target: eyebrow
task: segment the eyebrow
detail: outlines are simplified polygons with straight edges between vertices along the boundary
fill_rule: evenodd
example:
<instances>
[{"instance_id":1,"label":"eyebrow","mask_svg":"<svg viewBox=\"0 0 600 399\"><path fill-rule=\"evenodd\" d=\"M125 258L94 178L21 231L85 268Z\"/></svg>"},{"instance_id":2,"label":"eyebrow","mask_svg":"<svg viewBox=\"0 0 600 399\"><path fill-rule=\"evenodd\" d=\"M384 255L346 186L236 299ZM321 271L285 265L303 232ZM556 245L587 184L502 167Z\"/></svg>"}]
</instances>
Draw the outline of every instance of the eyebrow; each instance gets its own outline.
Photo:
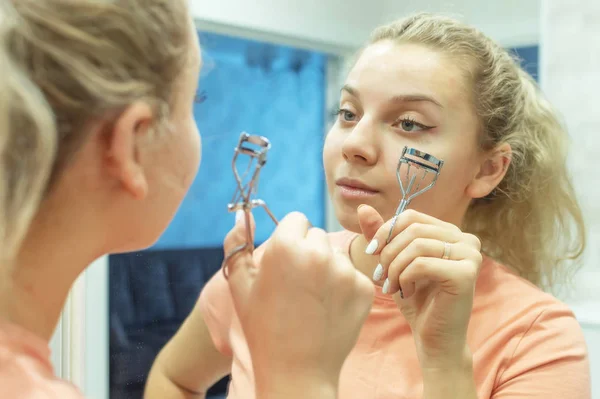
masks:
<instances>
[{"instance_id":1,"label":"eyebrow","mask_svg":"<svg viewBox=\"0 0 600 399\"><path fill-rule=\"evenodd\" d=\"M394 96L389 101L393 103L408 102L424 102L422 101L430 102L442 108L443 107L438 101L431 97L426 95L416 94L408 94L404 95L400 95ZM347 85L344 85L341 90L342 92L344 91L357 98L361 98L357 90L351 86Z\"/></svg>"}]
</instances>

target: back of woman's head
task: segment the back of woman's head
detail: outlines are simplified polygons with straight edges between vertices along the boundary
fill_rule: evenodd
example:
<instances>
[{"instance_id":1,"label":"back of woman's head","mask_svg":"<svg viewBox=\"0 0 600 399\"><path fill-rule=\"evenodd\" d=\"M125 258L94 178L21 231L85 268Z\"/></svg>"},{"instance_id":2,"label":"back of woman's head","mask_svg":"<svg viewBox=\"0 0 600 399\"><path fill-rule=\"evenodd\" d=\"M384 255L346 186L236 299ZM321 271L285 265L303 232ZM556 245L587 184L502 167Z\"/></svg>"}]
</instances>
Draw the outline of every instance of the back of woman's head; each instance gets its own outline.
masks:
<instances>
[{"instance_id":1,"label":"back of woman's head","mask_svg":"<svg viewBox=\"0 0 600 399\"><path fill-rule=\"evenodd\" d=\"M579 258L585 246L585 232L582 215L569 177L566 164L568 136L549 103L543 97L534 81L508 52L476 29L451 18L421 13L379 28L373 33L372 44L386 39L402 43L420 44L444 53L462 67L471 84L470 91L480 122L480 144L483 151L508 143L512 150L510 166L504 179L488 197L474 201L468 209L463 229L480 237L486 253L512 267L524 277L539 285L548 286L569 276L575 269L573 261Z\"/></svg>"},{"instance_id":2,"label":"back of woman's head","mask_svg":"<svg viewBox=\"0 0 600 399\"><path fill-rule=\"evenodd\" d=\"M54 159L56 143L56 133L53 114L42 93L7 50L7 36L15 27L15 12L5 4L0 9L0 250L2 263L13 260L33 218L43 195Z\"/></svg>"},{"instance_id":3,"label":"back of woman's head","mask_svg":"<svg viewBox=\"0 0 600 399\"><path fill-rule=\"evenodd\" d=\"M8 34L8 44L12 56L19 61L42 91L56 117L58 141L57 157L52 168L51 185L85 140L90 129L85 129L93 122L103 121L110 124L127 106L141 100L152 107L156 116L154 130L161 131L165 126L170 113L175 82L186 64L190 32L186 0L8 0L16 11L17 21Z\"/></svg>"}]
</instances>

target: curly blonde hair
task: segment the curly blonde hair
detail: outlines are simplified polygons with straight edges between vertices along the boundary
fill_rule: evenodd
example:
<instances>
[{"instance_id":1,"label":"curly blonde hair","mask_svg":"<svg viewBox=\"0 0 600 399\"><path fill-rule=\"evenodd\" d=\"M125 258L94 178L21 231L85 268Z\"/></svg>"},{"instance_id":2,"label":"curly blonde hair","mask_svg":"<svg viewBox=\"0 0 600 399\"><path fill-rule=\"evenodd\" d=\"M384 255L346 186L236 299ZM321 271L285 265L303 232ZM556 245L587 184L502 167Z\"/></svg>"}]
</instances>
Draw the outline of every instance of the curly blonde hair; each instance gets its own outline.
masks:
<instances>
[{"instance_id":1,"label":"curly blonde hair","mask_svg":"<svg viewBox=\"0 0 600 399\"><path fill-rule=\"evenodd\" d=\"M16 20L12 9L4 4L0 7L0 182L0 255L2 264L11 262L15 256L35 214L43 195L54 159L56 146L56 134L54 117L49 105L40 90L23 70L21 65L12 57L8 50L8 35L15 27Z\"/></svg>"},{"instance_id":2,"label":"curly blonde hair","mask_svg":"<svg viewBox=\"0 0 600 399\"><path fill-rule=\"evenodd\" d=\"M556 283L567 282L577 269L586 243L586 232L582 214L567 168L568 135L552 107L541 93L536 83L520 66L516 58L478 30L452 18L426 13L419 13L377 29L373 32L371 43L387 40L403 43L420 44L445 53L454 59L460 60L471 83L472 93L480 122L482 150L487 150L507 142L512 148L511 162L505 177L496 189L487 197L474 201L468 209L462 229L478 236L482 242L483 251L491 257L511 267L523 277L542 288L552 288Z\"/></svg>"},{"instance_id":3,"label":"curly blonde hair","mask_svg":"<svg viewBox=\"0 0 600 399\"><path fill-rule=\"evenodd\" d=\"M189 59L190 25L186 0L5 0L16 10L17 20L8 33L9 52L24 68L48 101L56 117L58 141L57 155L52 170L50 185L85 139L90 130L85 128L92 122L105 119L108 123L129 105L137 101L144 101L154 107L157 116L155 130L167 127L176 82Z\"/></svg>"}]
</instances>

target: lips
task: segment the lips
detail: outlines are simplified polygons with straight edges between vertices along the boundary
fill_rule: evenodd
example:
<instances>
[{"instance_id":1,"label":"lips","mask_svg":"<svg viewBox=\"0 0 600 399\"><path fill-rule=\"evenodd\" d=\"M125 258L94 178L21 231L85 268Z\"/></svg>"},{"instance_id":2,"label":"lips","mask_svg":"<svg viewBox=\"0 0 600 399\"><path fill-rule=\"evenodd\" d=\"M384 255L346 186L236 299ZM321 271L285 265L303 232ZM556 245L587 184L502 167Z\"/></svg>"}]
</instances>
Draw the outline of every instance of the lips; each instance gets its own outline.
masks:
<instances>
[{"instance_id":1,"label":"lips","mask_svg":"<svg viewBox=\"0 0 600 399\"><path fill-rule=\"evenodd\" d=\"M337 194L345 201L350 201L353 203L359 202L363 203L378 195L379 191L360 180L348 178L341 178L336 181L337 189Z\"/></svg>"},{"instance_id":2,"label":"lips","mask_svg":"<svg viewBox=\"0 0 600 399\"><path fill-rule=\"evenodd\" d=\"M359 180L347 178L341 178L336 181L336 185L347 189L361 191L368 193L376 193L379 191L374 188Z\"/></svg>"}]
</instances>

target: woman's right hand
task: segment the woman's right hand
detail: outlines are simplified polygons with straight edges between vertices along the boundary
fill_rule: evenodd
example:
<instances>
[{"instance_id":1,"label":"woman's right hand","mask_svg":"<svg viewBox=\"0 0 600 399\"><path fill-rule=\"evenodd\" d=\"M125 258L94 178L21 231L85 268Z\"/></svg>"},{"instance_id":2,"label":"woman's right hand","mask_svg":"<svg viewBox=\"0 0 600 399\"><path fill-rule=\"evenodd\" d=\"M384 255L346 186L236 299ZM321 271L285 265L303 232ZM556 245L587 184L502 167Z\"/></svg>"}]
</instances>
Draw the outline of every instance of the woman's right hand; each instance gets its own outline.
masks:
<instances>
[{"instance_id":1,"label":"woman's right hand","mask_svg":"<svg viewBox=\"0 0 600 399\"><path fill-rule=\"evenodd\" d=\"M299 213L291 213L282 220L271 237L264 245L264 252L258 269L254 264L252 254L246 250L228 261L229 284L234 304L250 350L256 382L257 396L261 398L290 397L335 397L341 368L347 356L354 346L363 323L369 313L373 299L374 287L367 277L357 271L347 256L334 250L330 245L327 235L323 230L311 227L306 217ZM226 254L246 241L246 224L242 216L226 237L224 246Z\"/></svg>"}]
</instances>

